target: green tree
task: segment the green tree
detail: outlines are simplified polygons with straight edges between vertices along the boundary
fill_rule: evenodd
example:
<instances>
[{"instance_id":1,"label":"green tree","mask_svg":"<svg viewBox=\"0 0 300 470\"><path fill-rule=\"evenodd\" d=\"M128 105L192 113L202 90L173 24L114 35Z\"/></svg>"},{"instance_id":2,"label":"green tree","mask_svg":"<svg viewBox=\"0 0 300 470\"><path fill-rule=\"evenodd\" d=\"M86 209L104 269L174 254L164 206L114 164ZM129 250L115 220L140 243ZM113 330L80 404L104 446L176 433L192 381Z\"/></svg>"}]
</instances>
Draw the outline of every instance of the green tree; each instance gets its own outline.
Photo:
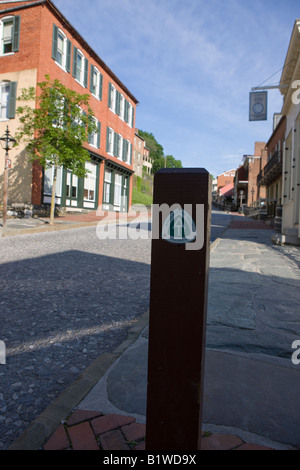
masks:
<instances>
[{"instance_id":1,"label":"green tree","mask_svg":"<svg viewBox=\"0 0 300 470\"><path fill-rule=\"evenodd\" d=\"M168 155L164 158L166 158L166 167L169 168L182 168L182 162L180 160L176 160L172 155Z\"/></svg>"},{"instance_id":2,"label":"green tree","mask_svg":"<svg viewBox=\"0 0 300 470\"><path fill-rule=\"evenodd\" d=\"M39 89L37 93L35 88L22 89L21 94L17 99L22 103L16 111L20 118L20 125L16 134L17 142L25 141L27 145L27 150L32 160L38 160L44 169L54 166L54 174L50 214L50 224L54 224L55 202L55 192L58 167L63 167L71 171L80 178L86 176L85 162L90 158L88 151L82 147L87 140L89 136L97 131L94 115L89 103L89 94L80 94L67 88L57 79L51 80L47 74L44 81L38 84ZM31 107L32 100L36 100L36 107Z\"/></svg>"},{"instance_id":3,"label":"green tree","mask_svg":"<svg viewBox=\"0 0 300 470\"><path fill-rule=\"evenodd\" d=\"M172 155L165 156L163 147L158 143L153 134L145 131L139 130L138 132L141 137L146 141L146 145L150 152L150 156L152 160L153 164L152 170L153 174L160 169L165 167L170 168L182 168L182 164L180 160L176 160Z\"/></svg>"}]
</instances>

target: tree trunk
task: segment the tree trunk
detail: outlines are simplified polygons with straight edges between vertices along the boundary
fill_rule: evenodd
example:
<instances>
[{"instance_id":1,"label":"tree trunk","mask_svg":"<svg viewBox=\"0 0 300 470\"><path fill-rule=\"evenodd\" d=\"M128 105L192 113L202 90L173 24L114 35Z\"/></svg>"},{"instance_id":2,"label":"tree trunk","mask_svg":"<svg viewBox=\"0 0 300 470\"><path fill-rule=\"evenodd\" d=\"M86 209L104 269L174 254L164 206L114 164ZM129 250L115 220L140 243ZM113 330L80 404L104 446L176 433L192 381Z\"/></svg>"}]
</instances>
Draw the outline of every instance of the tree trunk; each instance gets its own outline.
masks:
<instances>
[{"instance_id":1,"label":"tree trunk","mask_svg":"<svg viewBox=\"0 0 300 470\"><path fill-rule=\"evenodd\" d=\"M54 225L55 209L56 184L57 176L57 166L55 163L54 168L53 185L52 190L52 194L50 212L50 225Z\"/></svg>"}]
</instances>

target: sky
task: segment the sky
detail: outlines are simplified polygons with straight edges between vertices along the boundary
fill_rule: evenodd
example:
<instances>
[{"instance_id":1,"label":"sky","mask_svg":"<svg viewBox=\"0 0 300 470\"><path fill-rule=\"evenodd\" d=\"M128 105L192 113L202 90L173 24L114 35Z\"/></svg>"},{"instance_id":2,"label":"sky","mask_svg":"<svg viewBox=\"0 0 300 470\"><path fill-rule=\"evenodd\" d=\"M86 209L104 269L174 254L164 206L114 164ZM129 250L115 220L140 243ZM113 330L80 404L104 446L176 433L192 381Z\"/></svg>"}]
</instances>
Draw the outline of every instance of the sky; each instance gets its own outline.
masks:
<instances>
[{"instance_id":1,"label":"sky","mask_svg":"<svg viewBox=\"0 0 300 470\"><path fill-rule=\"evenodd\" d=\"M268 117L267 121L249 122L249 94L252 88L261 85L275 85L279 83L295 21L300 15L300 6L298 0L204 0L83 0L52 0L56 6L121 81L139 101L136 113L136 128L153 134L164 150L164 155L173 155L186 168L204 168L216 177L225 171L238 168L244 155L253 155L256 141L268 142L273 130L273 115L281 111L283 100L279 89L268 90Z\"/></svg>"}]
</instances>

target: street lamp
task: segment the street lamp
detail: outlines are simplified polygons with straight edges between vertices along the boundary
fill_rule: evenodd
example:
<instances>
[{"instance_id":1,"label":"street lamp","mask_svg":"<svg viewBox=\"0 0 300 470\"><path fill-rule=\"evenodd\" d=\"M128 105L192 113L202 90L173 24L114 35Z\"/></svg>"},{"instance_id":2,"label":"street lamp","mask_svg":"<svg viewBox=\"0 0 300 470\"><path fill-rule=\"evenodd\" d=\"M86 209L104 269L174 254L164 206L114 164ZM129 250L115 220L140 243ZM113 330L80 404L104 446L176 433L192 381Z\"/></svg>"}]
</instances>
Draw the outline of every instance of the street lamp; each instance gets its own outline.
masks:
<instances>
[{"instance_id":1,"label":"street lamp","mask_svg":"<svg viewBox=\"0 0 300 470\"><path fill-rule=\"evenodd\" d=\"M242 189L240 192L240 200L241 212L243 215L243 198L244 192Z\"/></svg>"},{"instance_id":2,"label":"street lamp","mask_svg":"<svg viewBox=\"0 0 300 470\"><path fill-rule=\"evenodd\" d=\"M4 175L3 198L3 227L6 227L7 221L7 205L8 183L8 169L11 168L11 162L8 157L8 153L12 148L16 141L10 134L9 130L7 125L7 129L5 133L0 139L2 148L6 151L5 156Z\"/></svg>"},{"instance_id":3,"label":"street lamp","mask_svg":"<svg viewBox=\"0 0 300 470\"><path fill-rule=\"evenodd\" d=\"M255 191L253 187L251 191L252 197L252 206L253 204L253 200Z\"/></svg>"}]
</instances>

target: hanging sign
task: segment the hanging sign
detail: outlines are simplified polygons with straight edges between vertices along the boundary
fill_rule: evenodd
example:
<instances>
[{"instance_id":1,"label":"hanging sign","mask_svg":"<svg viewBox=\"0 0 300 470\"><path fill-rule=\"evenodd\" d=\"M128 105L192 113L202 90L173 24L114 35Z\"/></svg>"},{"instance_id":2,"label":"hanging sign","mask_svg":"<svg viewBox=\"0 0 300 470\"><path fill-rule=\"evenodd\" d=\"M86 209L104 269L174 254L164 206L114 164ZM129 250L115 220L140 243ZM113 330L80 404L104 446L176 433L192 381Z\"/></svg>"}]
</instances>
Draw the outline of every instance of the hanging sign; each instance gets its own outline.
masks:
<instances>
[{"instance_id":1,"label":"hanging sign","mask_svg":"<svg viewBox=\"0 0 300 470\"><path fill-rule=\"evenodd\" d=\"M258 121L267 120L267 91L262 91L260 92L250 92L249 109L249 121Z\"/></svg>"},{"instance_id":2,"label":"hanging sign","mask_svg":"<svg viewBox=\"0 0 300 470\"><path fill-rule=\"evenodd\" d=\"M10 159L6 158L5 161L5 166L7 169L11 169L12 167L12 163Z\"/></svg>"}]
</instances>

